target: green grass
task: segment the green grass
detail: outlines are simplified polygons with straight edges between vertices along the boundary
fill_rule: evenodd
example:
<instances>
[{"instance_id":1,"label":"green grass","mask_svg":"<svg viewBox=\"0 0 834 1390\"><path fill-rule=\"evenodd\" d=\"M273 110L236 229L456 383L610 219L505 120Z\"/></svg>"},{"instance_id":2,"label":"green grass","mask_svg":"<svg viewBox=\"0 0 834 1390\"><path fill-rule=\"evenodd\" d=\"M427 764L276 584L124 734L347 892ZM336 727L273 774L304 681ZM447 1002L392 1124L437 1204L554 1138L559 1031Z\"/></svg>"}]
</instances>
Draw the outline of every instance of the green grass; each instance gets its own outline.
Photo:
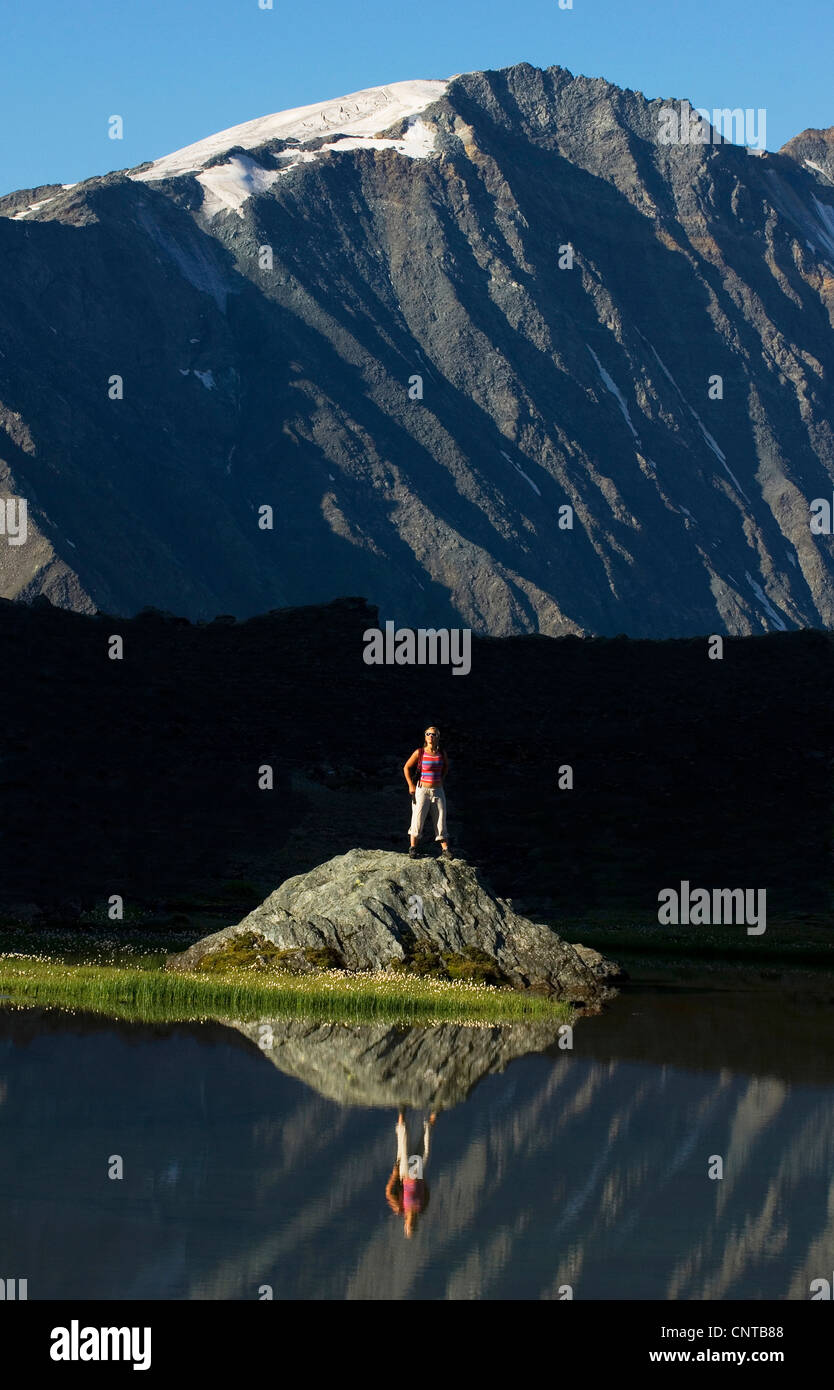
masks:
<instances>
[{"instance_id":1,"label":"green grass","mask_svg":"<svg viewBox=\"0 0 834 1390\"><path fill-rule=\"evenodd\" d=\"M303 1018L344 1022L490 1022L547 1020L571 1021L573 1010L548 998L482 984L375 972L318 971L300 976L273 971L231 971L225 974L165 971L158 962L108 963L80 963L31 955L0 955L0 995L7 995L6 1006L37 1006L89 1012L131 1021L164 1022L216 1019Z\"/></svg>"}]
</instances>

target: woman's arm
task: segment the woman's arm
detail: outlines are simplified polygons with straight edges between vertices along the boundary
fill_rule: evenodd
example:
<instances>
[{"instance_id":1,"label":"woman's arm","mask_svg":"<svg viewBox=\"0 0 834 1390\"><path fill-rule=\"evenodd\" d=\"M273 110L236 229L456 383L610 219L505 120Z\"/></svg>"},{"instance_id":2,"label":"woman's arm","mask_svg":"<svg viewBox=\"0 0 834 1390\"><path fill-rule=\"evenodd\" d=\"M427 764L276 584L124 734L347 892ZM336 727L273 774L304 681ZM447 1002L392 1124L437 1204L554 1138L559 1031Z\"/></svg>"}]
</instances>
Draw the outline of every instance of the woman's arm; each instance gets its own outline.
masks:
<instances>
[{"instance_id":1,"label":"woman's arm","mask_svg":"<svg viewBox=\"0 0 834 1390\"><path fill-rule=\"evenodd\" d=\"M412 773L419 759L420 751L418 748L411 756L404 766L403 770L408 786L410 794L414 795L416 788Z\"/></svg>"},{"instance_id":2,"label":"woman's arm","mask_svg":"<svg viewBox=\"0 0 834 1390\"><path fill-rule=\"evenodd\" d=\"M397 1214L401 1214L402 1208L402 1200L399 1192L394 1193L400 1183L398 1166L395 1166L386 1186L385 1193L386 1199L390 1208Z\"/></svg>"}]
</instances>

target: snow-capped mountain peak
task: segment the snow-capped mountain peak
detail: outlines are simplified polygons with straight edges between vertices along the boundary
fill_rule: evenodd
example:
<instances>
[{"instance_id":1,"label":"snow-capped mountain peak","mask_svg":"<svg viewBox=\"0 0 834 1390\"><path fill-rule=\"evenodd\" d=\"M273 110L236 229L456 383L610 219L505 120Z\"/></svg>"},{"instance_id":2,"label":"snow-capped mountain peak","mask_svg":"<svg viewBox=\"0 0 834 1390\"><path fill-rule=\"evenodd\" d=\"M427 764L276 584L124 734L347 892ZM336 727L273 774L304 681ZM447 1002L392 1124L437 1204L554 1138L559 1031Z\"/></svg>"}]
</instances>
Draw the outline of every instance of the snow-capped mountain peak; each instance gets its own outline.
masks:
<instances>
[{"instance_id":1,"label":"snow-capped mountain peak","mask_svg":"<svg viewBox=\"0 0 834 1390\"><path fill-rule=\"evenodd\" d=\"M347 148L365 144L399 120L418 115L443 95L450 80L423 80L417 79L367 89L327 101L282 111L252 120L219 132L154 161L151 167L134 176L143 181L151 181L200 170L217 155L235 146L249 149L275 139L293 139L302 142L329 134L355 137ZM428 145L425 138L411 141L412 148L402 151L409 154L429 153Z\"/></svg>"}]
</instances>

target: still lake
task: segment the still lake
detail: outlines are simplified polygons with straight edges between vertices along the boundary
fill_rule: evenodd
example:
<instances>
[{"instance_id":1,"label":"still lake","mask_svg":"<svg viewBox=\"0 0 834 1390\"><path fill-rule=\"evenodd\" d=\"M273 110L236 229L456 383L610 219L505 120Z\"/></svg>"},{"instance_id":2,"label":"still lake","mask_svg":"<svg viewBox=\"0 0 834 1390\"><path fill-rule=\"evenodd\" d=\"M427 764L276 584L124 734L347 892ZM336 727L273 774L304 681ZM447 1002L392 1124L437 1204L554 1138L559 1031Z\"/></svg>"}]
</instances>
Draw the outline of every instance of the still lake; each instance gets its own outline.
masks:
<instances>
[{"instance_id":1,"label":"still lake","mask_svg":"<svg viewBox=\"0 0 834 1390\"><path fill-rule=\"evenodd\" d=\"M399 1028L380 1025L138 1025L0 1004L0 1276L28 1280L28 1299L259 1299L269 1286L275 1299L560 1299L570 1287L575 1299L808 1299L811 1279L832 1276L834 1244L834 979L818 974L767 983L720 972L711 977L633 982L601 1015L578 1021L570 1050L545 1026ZM424 1174L429 1196L410 1236L385 1193L396 1159L395 1124L404 1106L410 1151L423 1152L424 1121L435 1108ZM123 1178L107 1177L115 1154L123 1161Z\"/></svg>"}]
</instances>

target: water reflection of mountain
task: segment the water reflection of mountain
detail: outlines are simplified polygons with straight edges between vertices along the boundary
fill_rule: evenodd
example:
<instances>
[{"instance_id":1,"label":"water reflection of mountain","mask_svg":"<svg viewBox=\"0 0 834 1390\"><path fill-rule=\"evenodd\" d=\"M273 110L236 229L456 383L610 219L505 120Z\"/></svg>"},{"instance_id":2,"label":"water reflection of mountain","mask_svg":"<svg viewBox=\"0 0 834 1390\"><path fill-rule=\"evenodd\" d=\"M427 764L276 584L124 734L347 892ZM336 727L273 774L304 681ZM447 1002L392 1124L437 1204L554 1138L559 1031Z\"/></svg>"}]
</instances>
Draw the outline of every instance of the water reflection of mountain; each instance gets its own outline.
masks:
<instances>
[{"instance_id":1,"label":"water reflection of mountain","mask_svg":"<svg viewBox=\"0 0 834 1390\"><path fill-rule=\"evenodd\" d=\"M754 1055L743 1070L720 1064L725 1002L705 993L697 1002L713 1047L696 1040L694 1059L663 1060L671 1003L652 995L632 995L576 1029L574 1050L520 1060L480 1081L465 1103L439 1114L432 1141L431 1202L414 1241L403 1241L402 1224L386 1207L383 1187L393 1159L395 1111L339 1106L282 1072L238 1032L215 1028L134 1028L52 1016L44 1029L33 1014L0 1015L0 1198L4 1212L3 1261L7 1273L29 1277L30 1298L257 1298L260 1285L271 1284L276 1298L557 1298L564 1283L580 1298L808 1298L808 1282L830 1270L834 1217L828 1198L834 1147L834 1083L824 1007L808 1005L801 1033L777 1011L763 1010L761 1034L747 1017L747 1042L763 1037L770 1022L799 1060L760 1068ZM116 1152L125 1158L124 1181L106 1179L107 1159ZM706 1178L711 1154L724 1157L723 1181ZM680 1037L691 1005L678 998Z\"/></svg>"}]
</instances>

